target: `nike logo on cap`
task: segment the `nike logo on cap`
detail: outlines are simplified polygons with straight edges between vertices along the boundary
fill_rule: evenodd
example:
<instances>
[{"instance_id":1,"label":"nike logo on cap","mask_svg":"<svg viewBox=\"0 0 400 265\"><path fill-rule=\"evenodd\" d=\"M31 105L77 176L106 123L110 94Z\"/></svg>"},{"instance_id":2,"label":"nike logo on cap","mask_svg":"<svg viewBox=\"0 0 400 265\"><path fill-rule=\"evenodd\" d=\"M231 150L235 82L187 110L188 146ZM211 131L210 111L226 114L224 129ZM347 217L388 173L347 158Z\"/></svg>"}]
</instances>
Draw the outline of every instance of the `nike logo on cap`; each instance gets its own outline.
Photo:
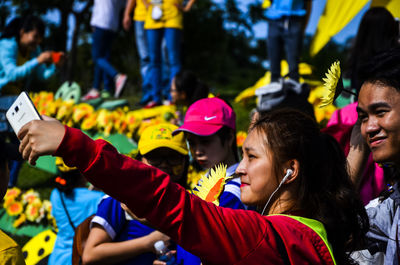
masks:
<instances>
[{"instance_id":1,"label":"nike logo on cap","mask_svg":"<svg viewBox=\"0 0 400 265\"><path fill-rule=\"evenodd\" d=\"M213 116L209 117L205 116L204 119L206 121L208 121L216 118L216 116Z\"/></svg>"}]
</instances>

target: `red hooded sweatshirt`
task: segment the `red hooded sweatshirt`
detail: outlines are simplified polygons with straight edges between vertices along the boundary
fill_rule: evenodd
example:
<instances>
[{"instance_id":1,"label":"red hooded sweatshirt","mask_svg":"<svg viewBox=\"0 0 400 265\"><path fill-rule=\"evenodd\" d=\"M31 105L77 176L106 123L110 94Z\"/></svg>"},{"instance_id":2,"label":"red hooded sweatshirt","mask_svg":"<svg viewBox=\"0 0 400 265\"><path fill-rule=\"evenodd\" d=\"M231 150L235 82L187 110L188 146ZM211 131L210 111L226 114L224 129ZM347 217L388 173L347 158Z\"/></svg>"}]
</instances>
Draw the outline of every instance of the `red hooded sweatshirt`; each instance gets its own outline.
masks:
<instances>
[{"instance_id":1,"label":"red hooded sweatshirt","mask_svg":"<svg viewBox=\"0 0 400 265\"><path fill-rule=\"evenodd\" d=\"M167 174L155 168L118 153L116 149L105 141L101 140L94 141L77 129L66 127L66 133L55 155L62 157L68 166L77 166L90 182L118 201L123 202L139 217L144 217L159 230L168 235L178 244L191 253L201 258L204 265L217 264L284 264L281 254L277 247L277 240L273 230L278 233L291 264L335 264L333 257L326 239L326 233L321 223L314 220L302 218L320 225L320 233L316 232L309 226L291 217L279 215L263 216L254 211L223 208L204 201L196 196L185 191L185 189L172 182Z\"/></svg>"}]
</instances>

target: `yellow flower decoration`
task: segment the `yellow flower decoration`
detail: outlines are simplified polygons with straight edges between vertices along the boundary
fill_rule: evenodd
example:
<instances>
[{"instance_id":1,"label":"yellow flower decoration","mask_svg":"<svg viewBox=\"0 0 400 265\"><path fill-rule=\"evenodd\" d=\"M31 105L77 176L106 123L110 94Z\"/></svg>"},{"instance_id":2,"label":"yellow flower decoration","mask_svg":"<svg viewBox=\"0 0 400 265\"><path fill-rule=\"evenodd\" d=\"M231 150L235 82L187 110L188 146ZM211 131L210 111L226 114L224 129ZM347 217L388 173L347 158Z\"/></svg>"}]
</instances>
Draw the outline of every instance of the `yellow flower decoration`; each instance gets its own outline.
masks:
<instances>
[{"instance_id":1,"label":"yellow flower decoration","mask_svg":"<svg viewBox=\"0 0 400 265\"><path fill-rule=\"evenodd\" d=\"M226 180L226 176L225 178L227 166L220 164L215 167L215 170L211 169L209 176L204 176L200 181L193 191L193 193L207 202L211 202L218 206L219 204L219 197L223 190Z\"/></svg>"},{"instance_id":2,"label":"yellow flower decoration","mask_svg":"<svg viewBox=\"0 0 400 265\"><path fill-rule=\"evenodd\" d=\"M7 214L11 216L16 216L20 214L23 210L23 206L21 202L16 201L12 201L14 202L10 203L6 209Z\"/></svg>"},{"instance_id":3,"label":"yellow flower decoration","mask_svg":"<svg viewBox=\"0 0 400 265\"><path fill-rule=\"evenodd\" d=\"M42 203L45 210L49 213L51 213L52 207L52 205L50 201L48 200L43 200L43 203Z\"/></svg>"},{"instance_id":4,"label":"yellow flower decoration","mask_svg":"<svg viewBox=\"0 0 400 265\"><path fill-rule=\"evenodd\" d=\"M6 195L4 197L5 199L10 198L14 198L18 197L21 193L21 190L19 188L15 187L14 188L8 189Z\"/></svg>"},{"instance_id":5,"label":"yellow flower decoration","mask_svg":"<svg viewBox=\"0 0 400 265\"><path fill-rule=\"evenodd\" d=\"M272 3L271 4L271 0L264 0L262 4L262 8L265 9L270 7Z\"/></svg>"},{"instance_id":6,"label":"yellow flower decoration","mask_svg":"<svg viewBox=\"0 0 400 265\"><path fill-rule=\"evenodd\" d=\"M196 186L202 177L203 176L208 172L206 171L197 171L191 164L188 169L188 172L187 183L190 190L193 190Z\"/></svg>"},{"instance_id":7,"label":"yellow flower decoration","mask_svg":"<svg viewBox=\"0 0 400 265\"><path fill-rule=\"evenodd\" d=\"M61 157L56 157L55 163L58 169L62 172L68 172L74 170L78 169L76 168L78 167L69 167L66 165Z\"/></svg>"},{"instance_id":8,"label":"yellow flower decoration","mask_svg":"<svg viewBox=\"0 0 400 265\"><path fill-rule=\"evenodd\" d=\"M247 133L243 131L239 131L239 133L238 131L236 137L237 145L238 147L242 147L242 146L244 142L247 137Z\"/></svg>"},{"instance_id":9,"label":"yellow flower decoration","mask_svg":"<svg viewBox=\"0 0 400 265\"><path fill-rule=\"evenodd\" d=\"M25 224L26 219L26 215L22 213L13 223L13 227L17 228L23 224L24 222Z\"/></svg>"},{"instance_id":10,"label":"yellow flower decoration","mask_svg":"<svg viewBox=\"0 0 400 265\"><path fill-rule=\"evenodd\" d=\"M32 189L29 190L22 195L22 201L25 205L26 203L30 204L36 201L39 197L39 193L35 191Z\"/></svg>"},{"instance_id":11,"label":"yellow flower decoration","mask_svg":"<svg viewBox=\"0 0 400 265\"><path fill-rule=\"evenodd\" d=\"M10 204L14 202L16 198L12 197L4 197L3 208L7 209L5 208L9 207Z\"/></svg>"},{"instance_id":12,"label":"yellow flower decoration","mask_svg":"<svg viewBox=\"0 0 400 265\"><path fill-rule=\"evenodd\" d=\"M33 204L29 204L26 208L25 213L28 221L35 222L38 217L39 217L40 211L40 205Z\"/></svg>"},{"instance_id":13,"label":"yellow flower decoration","mask_svg":"<svg viewBox=\"0 0 400 265\"><path fill-rule=\"evenodd\" d=\"M340 93L341 91L337 90L338 83L339 85L340 83L342 87L341 81L341 74L340 63L341 62L337 61L332 64L330 68L326 74L326 78L323 78L324 83L324 87L326 90L326 94L322 99L320 106L320 107L324 107L329 105L333 103L333 102Z\"/></svg>"}]
</instances>

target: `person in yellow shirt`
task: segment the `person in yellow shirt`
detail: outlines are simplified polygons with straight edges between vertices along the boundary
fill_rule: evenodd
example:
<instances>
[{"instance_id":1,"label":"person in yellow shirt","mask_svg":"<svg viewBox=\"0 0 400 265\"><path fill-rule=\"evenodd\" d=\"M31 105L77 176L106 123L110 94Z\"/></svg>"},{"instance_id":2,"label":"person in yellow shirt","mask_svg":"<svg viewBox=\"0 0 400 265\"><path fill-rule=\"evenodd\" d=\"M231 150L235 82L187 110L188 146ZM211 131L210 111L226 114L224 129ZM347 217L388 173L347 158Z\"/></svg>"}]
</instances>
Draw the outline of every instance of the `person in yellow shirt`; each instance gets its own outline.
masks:
<instances>
[{"instance_id":1,"label":"person in yellow shirt","mask_svg":"<svg viewBox=\"0 0 400 265\"><path fill-rule=\"evenodd\" d=\"M143 2L147 10L144 26L148 43L149 53L150 58L149 73L148 77L151 83L151 100L145 107L152 107L161 104L162 100L162 69L161 65L162 57L161 47L163 38L165 38L169 64L170 68L170 73L169 84L172 79L181 69L181 62L180 49L183 24L183 12L189 12L196 0L189 0L186 5L183 5L183 0L139 0Z\"/></svg>"},{"instance_id":2,"label":"person in yellow shirt","mask_svg":"<svg viewBox=\"0 0 400 265\"><path fill-rule=\"evenodd\" d=\"M0 264L15 265L23 265L25 264L23 256L21 250L16 242L7 235L2 231L0 229ZM9 179L8 160L12 159L16 160L19 155L17 147L7 143L1 137L0 140L0 194L0 198L3 198L6 192Z\"/></svg>"}]
</instances>

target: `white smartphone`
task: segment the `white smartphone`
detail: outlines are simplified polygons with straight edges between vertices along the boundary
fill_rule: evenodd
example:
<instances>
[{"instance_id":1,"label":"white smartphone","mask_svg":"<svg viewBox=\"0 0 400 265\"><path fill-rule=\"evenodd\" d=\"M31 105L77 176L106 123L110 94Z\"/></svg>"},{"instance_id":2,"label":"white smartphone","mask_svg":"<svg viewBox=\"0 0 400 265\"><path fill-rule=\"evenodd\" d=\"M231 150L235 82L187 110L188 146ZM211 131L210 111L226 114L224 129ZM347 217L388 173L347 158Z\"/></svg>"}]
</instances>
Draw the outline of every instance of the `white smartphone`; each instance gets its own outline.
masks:
<instances>
[{"instance_id":1,"label":"white smartphone","mask_svg":"<svg viewBox=\"0 0 400 265\"><path fill-rule=\"evenodd\" d=\"M18 135L19 130L27 123L33 120L41 120L41 117L38 112L30 98L28 94L24 90L17 98L11 106L6 113L7 120L8 120L15 133Z\"/></svg>"}]
</instances>

